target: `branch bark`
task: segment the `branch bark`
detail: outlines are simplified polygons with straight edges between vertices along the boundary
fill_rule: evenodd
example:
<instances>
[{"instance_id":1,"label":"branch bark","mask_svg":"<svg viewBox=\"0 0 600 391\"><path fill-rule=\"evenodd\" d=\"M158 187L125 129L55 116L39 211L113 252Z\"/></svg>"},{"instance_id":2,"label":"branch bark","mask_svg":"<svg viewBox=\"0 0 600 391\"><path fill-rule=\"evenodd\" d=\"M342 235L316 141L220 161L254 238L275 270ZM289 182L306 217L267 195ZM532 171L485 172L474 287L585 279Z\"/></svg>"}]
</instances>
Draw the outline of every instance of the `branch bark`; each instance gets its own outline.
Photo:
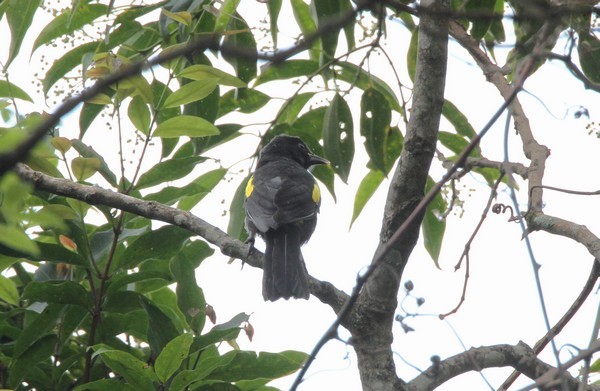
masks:
<instances>
[{"instance_id":1,"label":"branch bark","mask_svg":"<svg viewBox=\"0 0 600 391\"><path fill-rule=\"evenodd\" d=\"M424 12L420 21L417 63L413 93L413 102L403 150L391 182L386 203L379 245L374 257L374 261L394 233L413 211L423 197L430 165L434 155L444 95L447 57L448 21L446 16L450 8L449 1L430 1L422 1L421 6L433 12ZM418 238L421 214L381 261L363 288L351 313L345 318L343 325L351 331L353 346L357 354L362 386L364 390L391 390L400 388L405 384L396 374L391 347L394 312L397 306L397 295L403 270Z\"/></svg>"},{"instance_id":2,"label":"branch bark","mask_svg":"<svg viewBox=\"0 0 600 391\"><path fill-rule=\"evenodd\" d=\"M92 205L104 205L151 219L165 222L188 230L195 233L219 248L224 255L237 258L254 267L261 268L263 254L255 249L249 253L250 247L246 244L231 237L221 230L189 212L181 210L152 201L146 201L99 187L79 184L65 179L55 178L33 170L24 164L18 163L13 170L21 179L32 184L36 189L63 196L77 199ZM309 276L311 293L336 311L347 298L347 294L334 287L331 283L319 280Z\"/></svg>"}]
</instances>

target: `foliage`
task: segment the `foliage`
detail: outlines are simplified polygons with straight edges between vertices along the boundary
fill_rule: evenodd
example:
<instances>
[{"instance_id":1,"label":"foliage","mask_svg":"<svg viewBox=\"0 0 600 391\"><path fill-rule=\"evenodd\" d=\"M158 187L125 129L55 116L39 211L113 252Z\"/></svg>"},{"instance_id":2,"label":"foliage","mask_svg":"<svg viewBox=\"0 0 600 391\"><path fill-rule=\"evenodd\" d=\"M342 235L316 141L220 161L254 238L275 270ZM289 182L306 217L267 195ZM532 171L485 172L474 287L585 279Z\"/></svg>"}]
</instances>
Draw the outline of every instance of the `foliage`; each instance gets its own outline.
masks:
<instances>
[{"instance_id":1,"label":"foliage","mask_svg":"<svg viewBox=\"0 0 600 391\"><path fill-rule=\"evenodd\" d=\"M83 104L79 114L79 136L69 140L57 128L32 150L25 163L43 173L85 184L98 184L135 197L191 210L234 170L205 157L207 151L242 136L246 124L229 114L254 114L276 102L271 92L281 82L299 81L299 87L285 96L259 141L260 146L281 132L299 136L316 152L331 160L331 167L319 167L313 172L335 198L335 177L348 182L360 134L368 160L368 170L356 192L351 224L355 223L368 202L395 166L404 146L408 107L403 97L406 88L393 86L362 66L379 45L373 43L360 63L349 58L366 39L380 40L385 30L385 18L372 18L373 26L365 27L353 16L347 24L327 29L337 17L354 11L351 0L291 1L292 15L305 38L321 31L318 38L283 62L257 62L257 33L241 12L239 0L223 0L218 10L204 0L170 0L126 5L86 0L75 1L41 28L33 23L43 10L40 0L7 0L0 3L0 16L6 19L11 34L10 49L3 63L7 70L24 46L25 37L34 39L32 53L51 53L57 44L70 43L41 75L41 91L47 100L75 93L75 89L119 71L152 55L170 53L201 37L212 36L222 51L222 60L213 52L193 51L162 64L161 68L119 81ZM0 178L0 269L7 272L0 279L0 376L2 388L74 389L206 389L267 390L267 382L298 370L307 356L302 352L260 353L220 348L223 342L233 342L251 318L243 313L209 329L205 323L207 302L194 277L195 269L214 252L205 241L175 226L160 226L132 214L33 189L11 172ZM452 1L463 26L493 54L494 47L505 40L504 12L507 5L525 13L515 1ZM1 111L8 126L0 129L0 153L13 149L41 119L42 112L18 112L14 120L6 115L8 105L34 102L38 108L44 103L27 93L22 81L0 80ZM439 147L456 156L477 136L471 124L454 103L446 101L442 112L451 129L439 132ZM599 41L584 19L574 18L563 27L578 32L582 72L592 81L598 83ZM446 224L439 216L449 205L438 195L426 211L422 226L425 247L437 266ZM531 49L533 35L539 31L538 19L514 18L517 43L509 58L511 74ZM406 47L409 78L414 78L419 33L412 13L396 8L393 18L402 21L413 37ZM245 179L231 198L229 235L244 240L242 197ZM267 2L272 48L280 43L278 28L281 0ZM91 137L107 137L119 150L109 159L86 142ZM141 150L132 170L125 170L124 142L129 137ZM499 174L497 167L472 171L491 185ZM108 132L101 123L108 114L118 135ZM155 142L161 155L154 160L146 152ZM351 97L359 96L358 112L351 110ZM477 147L470 156L481 159L484 153ZM120 122L122 115L131 125L129 132ZM101 34L82 33L97 26ZM429 177L424 191L432 187L434 179ZM481 13L497 17L480 18Z\"/></svg>"}]
</instances>

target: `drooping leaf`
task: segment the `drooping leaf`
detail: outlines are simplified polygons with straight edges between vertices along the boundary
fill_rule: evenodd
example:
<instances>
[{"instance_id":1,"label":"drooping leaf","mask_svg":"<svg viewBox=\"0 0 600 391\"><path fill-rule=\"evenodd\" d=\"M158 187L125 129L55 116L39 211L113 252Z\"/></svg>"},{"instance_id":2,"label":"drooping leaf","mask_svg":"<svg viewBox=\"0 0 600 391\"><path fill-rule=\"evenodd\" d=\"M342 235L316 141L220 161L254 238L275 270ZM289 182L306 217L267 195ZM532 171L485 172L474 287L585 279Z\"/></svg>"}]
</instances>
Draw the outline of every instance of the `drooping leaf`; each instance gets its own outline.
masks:
<instances>
[{"instance_id":1,"label":"drooping leaf","mask_svg":"<svg viewBox=\"0 0 600 391\"><path fill-rule=\"evenodd\" d=\"M249 88L245 88L243 89L231 90L220 97L217 118L221 117L235 110L238 110L243 113L251 113L257 111L269 102L271 98L266 94L257 90Z\"/></svg>"},{"instance_id":2,"label":"drooping leaf","mask_svg":"<svg viewBox=\"0 0 600 391\"><path fill-rule=\"evenodd\" d=\"M14 282L10 279L1 275L0 276L0 300L5 302L14 306L19 306L19 292L18 292Z\"/></svg>"},{"instance_id":3,"label":"drooping leaf","mask_svg":"<svg viewBox=\"0 0 600 391\"><path fill-rule=\"evenodd\" d=\"M304 37L312 36L317 30L317 26L312 17L309 5L302 0L292 0L291 4L294 17ZM321 41L317 39L311 46L308 51L310 59L318 62L320 57Z\"/></svg>"},{"instance_id":4,"label":"drooping leaf","mask_svg":"<svg viewBox=\"0 0 600 391\"><path fill-rule=\"evenodd\" d=\"M336 94L326 110L323 123L323 147L325 152L325 156L330 162L334 170L346 184L351 168L354 155L354 135L352 114L350 108L345 100L338 94Z\"/></svg>"},{"instance_id":5,"label":"drooping leaf","mask_svg":"<svg viewBox=\"0 0 600 391\"><path fill-rule=\"evenodd\" d=\"M201 356L202 359L197 368L190 370L184 370L177 374L172 381L170 389L177 390L183 390L192 383L195 383L205 379L217 368L226 367L232 362L236 355L235 352L230 352L232 353L221 356L216 355L211 357L205 358Z\"/></svg>"},{"instance_id":6,"label":"drooping leaf","mask_svg":"<svg viewBox=\"0 0 600 391\"><path fill-rule=\"evenodd\" d=\"M583 73L592 81L596 83L600 83L600 40L594 35L589 33L587 34L580 34L580 41L577 47L581 66Z\"/></svg>"},{"instance_id":7,"label":"drooping leaf","mask_svg":"<svg viewBox=\"0 0 600 391\"><path fill-rule=\"evenodd\" d=\"M256 42L253 36L248 25L241 15L235 13L229 21L228 29L234 33L226 35L223 41L222 55L225 60L232 65L236 72L238 78L247 83L256 77L257 73L257 64L256 60L245 56L240 56L234 51L240 49L249 50L253 52L257 51ZM232 54L228 49L234 50Z\"/></svg>"},{"instance_id":8,"label":"drooping leaf","mask_svg":"<svg viewBox=\"0 0 600 391\"><path fill-rule=\"evenodd\" d=\"M406 60L408 73L411 80L414 82L416 69L418 46L418 41L419 31L418 27L412 31L410 40L407 52L407 56Z\"/></svg>"},{"instance_id":9,"label":"drooping leaf","mask_svg":"<svg viewBox=\"0 0 600 391\"><path fill-rule=\"evenodd\" d=\"M153 352L159 355L168 343L179 335L179 333L173 322L173 320L154 303L150 300L142 296L142 304L147 313L149 318L148 329L148 342Z\"/></svg>"},{"instance_id":10,"label":"drooping leaf","mask_svg":"<svg viewBox=\"0 0 600 391\"><path fill-rule=\"evenodd\" d=\"M250 177L248 175L240 184L236 190L232 199L229 211L229 221L227 229L227 234L240 240L245 240L247 234L244 228L245 216L245 210L243 206L246 186Z\"/></svg>"},{"instance_id":11,"label":"drooping leaf","mask_svg":"<svg viewBox=\"0 0 600 391\"><path fill-rule=\"evenodd\" d=\"M159 124L153 134L155 137L170 138L174 138L183 136L192 137L203 137L207 136L218 135L219 131L216 126L202 118L185 115L170 118Z\"/></svg>"},{"instance_id":12,"label":"drooping leaf","mask_svg":"<svg viewBox=\"0 0 600 391\"><path fill-rule=\"evenodd\" d=\"M496 0L468 0L465 6L466 12L476 15L470 19L472 23L471 34L476 41L482 39L489 29L492 23L492 18L487 18L477 17L477 15L493 15L495 7Z\"/></svg>"},{"instance_id":13,"label":"drooping leaf","mask_svg":"<svg viewBox=\"0 0 600 391\"><path fill-rule=\"evenodd\" d=\"M23 90L21 88L10 82L5 80L0 80L0 97L21 99L26 101L33 102L32 98Z\"/></svg>"},{"instance_id":14,"label":"drooping leaf","mask_svg":"<svg viewBox=\"0 0 600 391\"><path fill-rule=\"evenodd\" d=\"M30 28L34 16L37 10L41 8L42 0L5 0L6 6L5 11L7 20L10 30L10 44L8 58L3 67L7 68L18 54L20 51L21 45L29 28Z\"/></svg>"},{"instance_id":15,"label":"drooping leaf","mask_svg":"<svg viewBox=\"0 0 600 391\"><path fill-rule=\"evenodd\" d=\"M267 6L269 18L271 37L273 41L273 45L275 49L277 48L278 36L279 31L277 23L282 4L282 0L271 0L267 2Z\"/></svg>"},{"instance_id":16,"label":"drooping leaf","mask_svg":"<svg viewBox=\"0 0 600 391\"><path fill-rule=\"evenodd\" d=\"M296 95L286 102L277 116L277 124L287 123L291 124L297 119L299 114L304 107L310 99L314 96L314 92L309 92Z\"/></svg>"},{"instance_id":17,"label":"drooping leaf","mask_svg":"<svg viewBox=\"0 0 600 391\"><path fill-rule=\"evenodd\" d=\"M258 355L254 352L244 351L238 351L232 361L225 367L216 368L211 374L210 378L228 381L250 380L259 378L273 379L278 378L292 373L299 369L305 361L308 355L306 353L295 351L286 351L279 353L260 352Z\"/></svg>"},{"instance_id":18,"label":"drooping leaf","mask_svg":"<svg viewBox=\"0 0 600 391\"><path fill-rule=\"evenodd\" d=\"M129 104L127 113L130 120L135 127L141 132L146 135L148 135L151 122L150 110L147 105L140 96L135 96Z\"/></svg>"},{"instance_id":19,"label":"drooping leaf","mask_svg":"<svg viewBox=\"0 0 600 391\"><path fill-rule=\"evenodd\" d=\"M391 111L388 102L383 95L374 89L368 89L363 94L361 98L361 103L360 126L361 134L365 139L365 147L370 159L370 162L378 169L385 172L385 149L386 141L391 119Z\"/></svg>"},{"instance_id":20,"label":"drooping leaf","mask_svg":"<svg viewBox=\"0 0 600 391\"><path fill-rule=\"evenodd\" d=\"M447 207L445 202L440 194L438 194L427 207L422 224L422 230L424 242L424 246L432 258L436 267L439 268L439 256L443 240L446 224L445 220L441 220L435 215L440 215L445 211ZM435 183L431 177L428 177L425 191L428 192Z\"/></svg>"},{"instance_id":21,"label":"drooping leaf","mask_svg":"<svg viewBox=\"0 0 600 391\"><path fill-rule=\"evenodd\" d=\"M178 201L178 208L185 210L191 210L196 205L221 182L227 173L227 169L221 168L207 172L195 180L194 184L198 186L196 193L185 194L181 194Z\"/></svg>"},{"instance_id":22,"label":"drooping leaf","mask_svg":"<svg viewBox=\"0 0 600 391\"><path fill-rule=\"evenodd\" d=\"M454 127L457 133L471 139L476 136L476 132L468 120L468 119L450 100L445 100L443 106L442 110L442 114Z\"/></svg>"},{"instance_id":23,"label":"drooping leaf","mask_svg":"<svg viewBox=\"0 0 600 391\"><path fill-rule=\"evenodd\" d=\"M195 268L191 261L185 253L180 253L170 261L170 269L177 282L176 290L178 307L185 316L188 324L195 334L199 334L204 326L205 320L205 309L206 303L202 289L197 284L195 277Z\"/></svg>"},{"instance_id":24,"label":"drooping leaf","mask_svg":"<svg viewBox=\"0 0 600 391\"><path fill-rule=\"evenodd\" d=\"M15 225L9 224L4 224L0 223L0 244L8 247L18 252L21 252L25 254L35 256L40 254L39 246L23 231L23 229Z\"/></svg>"},{"instance_id":25,"label":"drooping leaf","mask_svg":"<svg viewBox=\"0 0 600 391\"><path fill-rule=\"evenodd\" d=\"M53 40L66 34L70 34L84 26L89 24L99 17L105 15L107 10L107 5L93 3L91 4L87 4L77 7L74 15L71 15L71 10L68 10L54 18L49 24L45 26L36 39L33 45L32 52L41 46L47 44ZM70 18L70 24L68 21Z\"/></svg>"},{"instance_id":26,"label":"drooping leaf","mask_svg":"<svg viewBox=\"0 0 600 391\"><path fill-rule=\"evenodd\" d=\"M350 226L351 227L362 211L369 200L383 181L385 178L385 174L379 170L370 170L365 176L360 183L355 196L352 216Z\"/></svg>"},{"instance_id":27,"label":"drooping leaf","mask_svg":"<svg viewBox=\"0 0 600 391\"><path fill-rule=\"evenodd\" d=\"M85 144L79 139L72 139L71 142L74 148L82 157L87 158L94 158L98 160L100 164L98 171L110 185L117 187L117 180L115 175L107 164L103 157L99 154L90 146Z\"/></svg>"}]
</instances>

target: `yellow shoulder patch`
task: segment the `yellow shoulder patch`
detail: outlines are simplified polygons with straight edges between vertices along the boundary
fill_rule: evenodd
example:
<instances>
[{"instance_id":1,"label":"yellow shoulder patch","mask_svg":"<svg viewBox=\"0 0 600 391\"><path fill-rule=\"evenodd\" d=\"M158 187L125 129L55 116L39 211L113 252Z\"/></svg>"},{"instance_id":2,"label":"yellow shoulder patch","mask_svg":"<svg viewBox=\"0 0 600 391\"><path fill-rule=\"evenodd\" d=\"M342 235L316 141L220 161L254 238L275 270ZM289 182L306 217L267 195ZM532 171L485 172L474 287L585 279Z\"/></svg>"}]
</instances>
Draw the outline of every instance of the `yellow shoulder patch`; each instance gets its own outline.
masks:
<instances>
[{"instance_id":1,"label":"yellow shoulder patch","mask_svg":"<svg viewBox=\"0 0 600 391\"><path fill-rule=\"evenodd\" d=\"M313 188L312 195L312 199L315 203L316 204L320 204L321 197L320 190L317 184L318 183L315 183Z\"/></svg>"},{"instance_id":2,"label":"yellow shoulder patch","mask_svg":"<svg viewBox=\"0 0 600 391\"><path fill-rule=\"evenodd\" d=\"M248 181L245 190L245 197L248 198L249 198L252 193L254 189L253 180L253 175ZM314 192L313 193L314 195Z\"/></svg>"}]
</instances>

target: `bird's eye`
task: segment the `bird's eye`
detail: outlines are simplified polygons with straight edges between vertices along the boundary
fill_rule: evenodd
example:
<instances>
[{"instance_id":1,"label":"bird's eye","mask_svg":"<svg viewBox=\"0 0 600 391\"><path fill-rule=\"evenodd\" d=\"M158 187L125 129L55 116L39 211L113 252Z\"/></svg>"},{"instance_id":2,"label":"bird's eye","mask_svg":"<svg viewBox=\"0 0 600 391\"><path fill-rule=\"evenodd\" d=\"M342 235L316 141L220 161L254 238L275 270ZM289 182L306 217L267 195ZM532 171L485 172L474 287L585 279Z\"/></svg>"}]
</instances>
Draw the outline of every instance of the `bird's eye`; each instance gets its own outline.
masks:
<instances>
[{"instance_id":1,"label":"bird's eye","mask_svg":"<svg viewBox=\"0 0 600 391\"><path fill-rule=\"evenodd\" d=\"M309 151L308 150L307 146L303 143L299 143L298 146L301 151L305 152Z\"/></svg>"}]
</instances>

